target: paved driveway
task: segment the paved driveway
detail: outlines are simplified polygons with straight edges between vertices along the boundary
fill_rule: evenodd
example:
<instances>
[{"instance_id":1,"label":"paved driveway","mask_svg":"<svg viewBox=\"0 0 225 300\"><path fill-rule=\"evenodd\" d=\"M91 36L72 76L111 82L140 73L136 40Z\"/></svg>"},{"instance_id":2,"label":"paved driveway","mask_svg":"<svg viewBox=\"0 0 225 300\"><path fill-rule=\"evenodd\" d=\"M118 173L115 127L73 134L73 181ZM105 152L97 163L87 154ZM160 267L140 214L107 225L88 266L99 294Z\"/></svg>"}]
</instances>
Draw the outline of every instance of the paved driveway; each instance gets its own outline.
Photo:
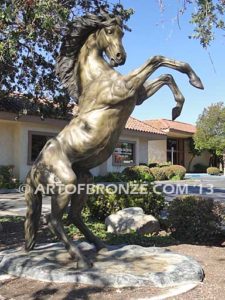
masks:
<instances>
[{"instance_id":1,"label":"paved driveway","mask_svg":"<svg viewBox=\"0 0 225 300\"><path fill-rule=\"evenodd\" d=\"M218 201L225 203L225 177L217 178L219 177L215 178L211 177L213 178L207 178L190 180L174 181L161 181L157 182L158 186L162 189L165 194L168 201L170 201L175 197L178 195L197 195L206 197L210 197Z\"/></svg>"}]
</instances>

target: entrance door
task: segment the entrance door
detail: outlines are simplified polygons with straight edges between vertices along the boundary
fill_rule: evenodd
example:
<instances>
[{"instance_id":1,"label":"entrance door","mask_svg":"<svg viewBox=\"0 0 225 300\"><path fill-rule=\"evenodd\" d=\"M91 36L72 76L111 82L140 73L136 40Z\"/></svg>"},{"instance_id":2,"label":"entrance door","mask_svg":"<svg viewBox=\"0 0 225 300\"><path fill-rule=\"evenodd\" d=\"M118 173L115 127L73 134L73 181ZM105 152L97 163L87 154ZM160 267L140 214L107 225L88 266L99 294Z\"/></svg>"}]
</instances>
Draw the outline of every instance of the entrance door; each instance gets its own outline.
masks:
<instances>
[{"instance_id":1,"label":"entrance door","mask_svg":"<svg viewBox=\"0 0 225 300\"><path fill-rule=\"evenodd\" d=\"M185 165L184 164L184 139L176 139L168 138L167 141L167 161L172 163L173 164Z\"/></svg>"}]
</instances>

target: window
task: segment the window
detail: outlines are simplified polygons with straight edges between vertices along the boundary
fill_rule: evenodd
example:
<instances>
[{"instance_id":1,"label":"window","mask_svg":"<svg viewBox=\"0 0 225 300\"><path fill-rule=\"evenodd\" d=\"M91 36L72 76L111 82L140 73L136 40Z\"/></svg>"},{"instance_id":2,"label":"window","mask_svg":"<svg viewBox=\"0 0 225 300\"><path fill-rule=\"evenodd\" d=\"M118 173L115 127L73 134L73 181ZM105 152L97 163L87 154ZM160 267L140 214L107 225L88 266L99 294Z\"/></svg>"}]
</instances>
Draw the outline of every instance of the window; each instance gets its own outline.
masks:
<instances>
[{"instance_id":1,"label":"window","mask_svg":"<svg viewBox=\"0 0 225 300\"><path fill-rule=\"evenodd\" d=\"M134 165L135 163L135 142L125 142L121 141L119 142L118 142L115 148L114 152L112 156L113 160L113 165Z\"/></svg>"},{"instance_id":2,"label":"window","mask_svg":"<svg viewBox=\"0 0 225 300\"><path fill-rule=\"evenodd\" d=\"M35 160L42 149L48 140L56 135L55 133L42 132L30 131L28 133L28 164L32 164Z\"/></svg>"}]
</instances>

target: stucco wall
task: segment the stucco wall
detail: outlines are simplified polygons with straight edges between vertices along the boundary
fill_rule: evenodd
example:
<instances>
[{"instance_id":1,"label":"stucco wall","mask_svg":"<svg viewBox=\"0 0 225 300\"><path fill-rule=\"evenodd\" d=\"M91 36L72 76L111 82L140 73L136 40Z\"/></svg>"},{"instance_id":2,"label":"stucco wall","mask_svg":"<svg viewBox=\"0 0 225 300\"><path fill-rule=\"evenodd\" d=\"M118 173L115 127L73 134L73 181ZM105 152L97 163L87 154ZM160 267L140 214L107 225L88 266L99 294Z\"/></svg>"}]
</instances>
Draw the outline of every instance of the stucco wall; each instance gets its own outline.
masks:
<instances>
[{"instance_id":1,"label":"stucco wall","mask_svg":"<svg viewBox=\"0 0 225 300\"><path fill-rule=\"evenodd\" d=\"M194 170L194 168L193 168L195 164L201 164L205 166L207 166L209 165L209 161L210 155L208 151L204 151L200 156L195 156L190 165L190 169L189 167L188 169L189 163L192 157L191 153L189 153L189 142L187 141L185 141L185 166L188 172L193 172Z\"/></svg>"},{"instance_id":2,"label":"stucco wall","mask_svg":"<svg viewBox=\"0 0 225 300\"><path fill-rule=\"evenodd\" d=\"M28 123L21 123L20 127L20 131L19 140L20 150L19 148L20 153L19 158L20 156L19 167L19 178L23 181L26 176L26 175L31 167L31 165L28 165L28 131L36 131L41 132L56 133L56 134L63 128L59 126L53 126L48 124L42 123L38 124L32 123L26 124Z\"/></svg>"},{"instance_id":3,"label":"stucco wall","mask_svg":"<svg viewBox=\"0 0 225 300\"><path fill-rule=\"evenodd\" d=\"M43 132L52 133L57 133L66 125L64 124L55 122L54 124L50 124L44 121L43 122L37 121L37 123L28 122L24 122L21 117L21 121L13 121L13 117L11 121L4 120L0 120L0 165L8 165L13 164L15 167L15 175L22 181L24 180L28 172L31 167L28 163L28 132L31 131ZM128 132L120 136L120 140L124 141L128 141L135 142L135 164L139 166L139 163L148 163L148 137L138 136L140 134L137 132ZM101 165L91 170L93 175L104 175L109 172L120 172L127 166L116 166L112 165L112 155L108 160ZM154 141L160 145L162 141Z\"/></svg>"},{"instance_id":4,"label":"stucco wall","mask_svg":"<svg viewBox=\"0 0 225 300\"><path fill-rule=\"evenodd\" d=\"M144 138L139 138L139 163L143 163L148 164L148 139Z\"/></svg>"},{"instance_id":5,"label":"stucco wall","mask_svg":"<svg viewBox=\"0 0 225 300\"><path fill-rule=\"evenodd\" d=\"M167 161L167 140L165 139L161 140L150 140L148 143L148 162L154 162L163 163Z\"/></svg>"},{"instance_id":6,"label":"stucco wall","mask_svg":"<svg viewBox=\"0 0 225 300\"><path fill-rule=\"evenodd\" d=\"M0 120L0 165L15 165L14 148L15 132L16 126L10 122L1 122Z\"/></svg>"}]
</instances>

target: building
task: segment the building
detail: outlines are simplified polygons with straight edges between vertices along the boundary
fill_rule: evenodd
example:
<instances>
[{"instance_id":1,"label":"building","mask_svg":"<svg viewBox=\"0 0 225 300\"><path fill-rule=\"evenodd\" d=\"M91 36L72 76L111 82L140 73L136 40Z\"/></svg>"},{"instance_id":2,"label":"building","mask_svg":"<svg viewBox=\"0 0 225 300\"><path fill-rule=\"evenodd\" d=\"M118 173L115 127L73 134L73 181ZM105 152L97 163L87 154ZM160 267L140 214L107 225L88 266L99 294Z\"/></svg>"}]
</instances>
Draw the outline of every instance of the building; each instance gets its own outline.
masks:
<instances>
[{"instance_id":1,"label":"building","mask_svg":"<svg viewBox=\"0 0 225 300\"><path fill-rule=\"evenodd\" d=\"M191 124L163 119L158 119L156 120L149 120L143 121L147 124L165 133L168 139L164 140L157 140L159 141L150 140L148 149L149 161L156 162L162 162L169 161L173 164L177 164L182 165L189 171L193 171L196 164L208 166L210 157L209 151L205 151L199 156L193 157L190 151L190 140L193 136L196 131L196 127ZM157 151L154 150L157 149Z\"/></svg>"},{"instance_id":2,"label":"building","mask_svg":"<svg viewBox=\"0 0 225 300\"><path fill-rule=\"evenodd\" d=\"M134 165L145 164L149 162L160 162L173 161L174 164L181 164L187 167L191 158L188 148L188 142L195 131L194 125L178 122L174 122L167 120L155 120L141 121L134 118L130 117L123 131L113 154L108 160L98 167L92 170L93 175L103 175L109 172L121 172L125 167ZM37 106L33 103L28 105L24 103L23 95L18 94L15 94L0 101L0 165L13 165L15 176L22 181L25 177L38 154L48 139L56 135L69 121L71 114L66 119L56 118L59 114L56 113L57 107L52 107L48 113L49 117L44 119L37 115ZM200 157L195 158L192 163L192 166L197 163L208 164L208 152ZM18 111L23 111L23 115L18 119Z\"/></svg>"},{"instance_id":3,"label":"building","mask_svg":"<svg viewBox=\"0 0 225 300\"><path fill-rule=\"evenodd\" d=\"M25 177L38 154L48 139L54 136L67 125L71 116L69 116L65 119L47 118L40 118L37 111L38 107L33 103L26 103L27 99L24 99L24 96L19 94L12 94L10 97L8 96L0 101L0 165L13 165L15 176L22 181ZM141 163L148 163L148 140L159 140L166 139L165 133L152 127L152 126L131 117L128 121L120 137L120 139L112 156L104 163L91 171L95 175L101 174L103 175L109 172L114 171L121 172L126 166L137 165ZM54 106L51 112L47 112L52 116L56 115ZM18 119L18 111L23 113Z\"/></svg>"}]
</instances>

